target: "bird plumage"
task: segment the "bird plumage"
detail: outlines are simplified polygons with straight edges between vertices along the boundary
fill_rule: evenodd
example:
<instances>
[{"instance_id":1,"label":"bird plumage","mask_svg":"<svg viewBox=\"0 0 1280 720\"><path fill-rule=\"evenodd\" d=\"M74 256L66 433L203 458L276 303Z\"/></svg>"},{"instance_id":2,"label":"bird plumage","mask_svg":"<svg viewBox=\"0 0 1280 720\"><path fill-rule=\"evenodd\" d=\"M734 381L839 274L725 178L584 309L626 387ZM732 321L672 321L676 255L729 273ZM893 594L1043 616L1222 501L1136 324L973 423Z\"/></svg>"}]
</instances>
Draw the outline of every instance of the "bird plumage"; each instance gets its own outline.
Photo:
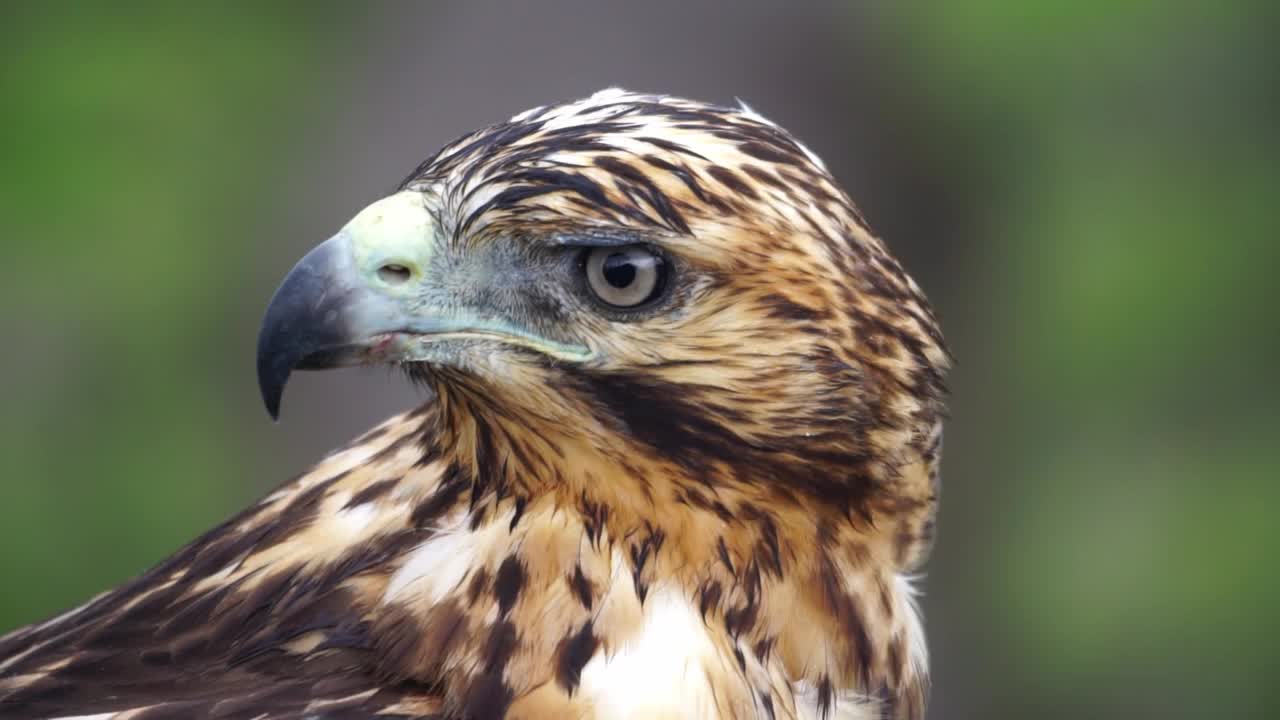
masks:
<instances>
[{"instance_id":1,"label":"bird plumage","mask_svg":"<svg viewBox=\"0 0 1280 720\"><path fill-rule=\"evenodd\" d=\"M919 718L928 685L924 637L908 579L932 543L947 353L929 304L814 155L784 131L752 111L611 90L574 103L537 108L457 140L415 169L399 190L430 217L432 250L407 262L406 276L430 275L430 288L403 300L405 306L468 319L470 329L411 357L384 334L362 360L391 357L431 390L428 403L379 426L138 578L62 616L0 637L0 717L522 717ZM641 243L668 258L672 285L655 305L628 313L585 301L566 249Z\"/></svg>"}]
</instances>

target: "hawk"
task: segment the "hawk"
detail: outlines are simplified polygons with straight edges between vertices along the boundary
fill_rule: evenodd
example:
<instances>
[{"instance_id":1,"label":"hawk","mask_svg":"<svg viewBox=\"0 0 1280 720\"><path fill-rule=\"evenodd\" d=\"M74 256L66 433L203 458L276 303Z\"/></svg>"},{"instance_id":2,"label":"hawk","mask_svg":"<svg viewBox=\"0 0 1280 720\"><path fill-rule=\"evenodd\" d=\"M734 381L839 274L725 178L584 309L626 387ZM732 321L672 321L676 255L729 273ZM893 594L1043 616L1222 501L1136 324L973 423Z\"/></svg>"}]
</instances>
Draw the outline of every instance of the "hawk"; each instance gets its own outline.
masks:
<instances>
[{"instance_id":1,"label":"hawk","mask_svg":"<svg viewBox=\"0 0 1280 720\"><path fill-rule=\"evenodd\" d=\"M921 718L927 690L926 646L910 580L933 538L948 352L930 305L812 151L749 107L724 108L671 97L606 90L578 102L540 107L460 138L417 167L393 194L370 205L289 271L266 311L257 349L260 392L274 417L290 372L359 364L393 364L430 390L428 402L375 428L133 580L59 616L0 637L0 718Z\"/></svg>"}]
</instances>

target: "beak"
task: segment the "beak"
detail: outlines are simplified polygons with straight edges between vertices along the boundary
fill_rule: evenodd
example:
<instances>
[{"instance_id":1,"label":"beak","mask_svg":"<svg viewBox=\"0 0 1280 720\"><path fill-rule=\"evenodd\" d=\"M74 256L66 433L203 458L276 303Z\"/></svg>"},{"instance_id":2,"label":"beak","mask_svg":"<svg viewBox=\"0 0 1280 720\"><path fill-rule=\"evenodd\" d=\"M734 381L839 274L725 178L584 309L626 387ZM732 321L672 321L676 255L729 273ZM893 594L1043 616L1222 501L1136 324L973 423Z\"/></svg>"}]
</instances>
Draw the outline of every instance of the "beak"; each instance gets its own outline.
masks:
<instances>
[{"instance_id":1,"label":"beak","mask_svg":"<svg viewBox=\"0 0 1280 720\"><path fill-rule=\"evenodd\" d=\"M476 308L450 288L465 287L455 266L452 282L446 283L437 275L451 264L431 262L439 244L436 224L420 192L402 191L370 205L349 222L337 235L313 249L291 270L273 296L264 318L257 345L257 372L262 399L271 418L278 419L283 391L293 369L316 370L377 362L436 362L455 357L441 341L452 339L483 339L526 348L560 361L584 361L594 356L584 345L556 341L529 331L527 326L489 308Z\"/></svg>"},{"instance_id":2,"label":"beak","mask_svg":"<svg viewBox=\"0 0 1280 720\"><path fill-rule=\"evenodd\" d=\"M362 211L335 236L312 250L291 270L273 296L262 323L257 346L257 367L260 391L268 413L277 420L284 387L294 369L323 369L364 363L384 357L394 343L396 333L431 329L414 320L404 308L420 282L434 244L433 225L421 194L407 190L379 201Z\"/></svg>"}]
</instances>

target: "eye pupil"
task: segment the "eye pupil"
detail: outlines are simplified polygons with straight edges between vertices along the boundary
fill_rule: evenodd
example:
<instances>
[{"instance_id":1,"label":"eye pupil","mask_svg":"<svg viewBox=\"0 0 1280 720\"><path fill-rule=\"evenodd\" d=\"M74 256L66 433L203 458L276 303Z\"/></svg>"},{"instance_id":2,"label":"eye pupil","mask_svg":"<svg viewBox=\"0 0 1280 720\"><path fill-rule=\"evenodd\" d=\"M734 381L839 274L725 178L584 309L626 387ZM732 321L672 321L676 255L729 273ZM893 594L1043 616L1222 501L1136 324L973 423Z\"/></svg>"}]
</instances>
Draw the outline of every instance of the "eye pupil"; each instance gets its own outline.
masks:
<instances>
[{"instance_id":1,"label":"eye pupil","mask_svg":"<svg viewBox=\"0 0 1280 720\"><path fill-rule=\"evenodd\" d=\"M605 280L615 288L624 289L633 283L637 274L636 266L626 254L616 253L609 256L605 261L602 269Z\"/></svg>"}]
</instances>

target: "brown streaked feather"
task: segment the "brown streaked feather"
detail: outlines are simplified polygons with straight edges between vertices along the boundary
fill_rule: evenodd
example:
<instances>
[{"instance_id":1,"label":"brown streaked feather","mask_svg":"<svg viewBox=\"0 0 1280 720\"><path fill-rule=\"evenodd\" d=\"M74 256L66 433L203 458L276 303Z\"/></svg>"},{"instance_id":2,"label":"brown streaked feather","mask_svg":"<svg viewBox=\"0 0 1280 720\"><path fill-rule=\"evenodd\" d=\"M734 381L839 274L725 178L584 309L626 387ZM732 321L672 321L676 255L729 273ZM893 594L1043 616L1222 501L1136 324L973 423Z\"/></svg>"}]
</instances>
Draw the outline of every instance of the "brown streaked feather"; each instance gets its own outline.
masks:
<instances>
[{"instance_id":1,"label":"brown streaked feather","mask_svg":"<svg viewBox=\"0 0 1280 720\"><path fill-rule=\"evenodd\" d=\"M626 338L611 335L604 320L590 326L614 362L594 365L513 361L495 374L409 367L435 394L430 404L390 420L141 576L69 613L0 638L0 718L118 713L123 717L586 717L647 716L807 718L923 717L927 682L923 635L906 575L921 563L933 538L947 352L928 302L817 159L791 136L751 111L609 90L577 103L539 108L462 138L419 166L403 185L429 196L450 243L459 248L575 233L614 232L661 244L699 277L676 312L629 326Z\"/></svg>"}]
</instances>

